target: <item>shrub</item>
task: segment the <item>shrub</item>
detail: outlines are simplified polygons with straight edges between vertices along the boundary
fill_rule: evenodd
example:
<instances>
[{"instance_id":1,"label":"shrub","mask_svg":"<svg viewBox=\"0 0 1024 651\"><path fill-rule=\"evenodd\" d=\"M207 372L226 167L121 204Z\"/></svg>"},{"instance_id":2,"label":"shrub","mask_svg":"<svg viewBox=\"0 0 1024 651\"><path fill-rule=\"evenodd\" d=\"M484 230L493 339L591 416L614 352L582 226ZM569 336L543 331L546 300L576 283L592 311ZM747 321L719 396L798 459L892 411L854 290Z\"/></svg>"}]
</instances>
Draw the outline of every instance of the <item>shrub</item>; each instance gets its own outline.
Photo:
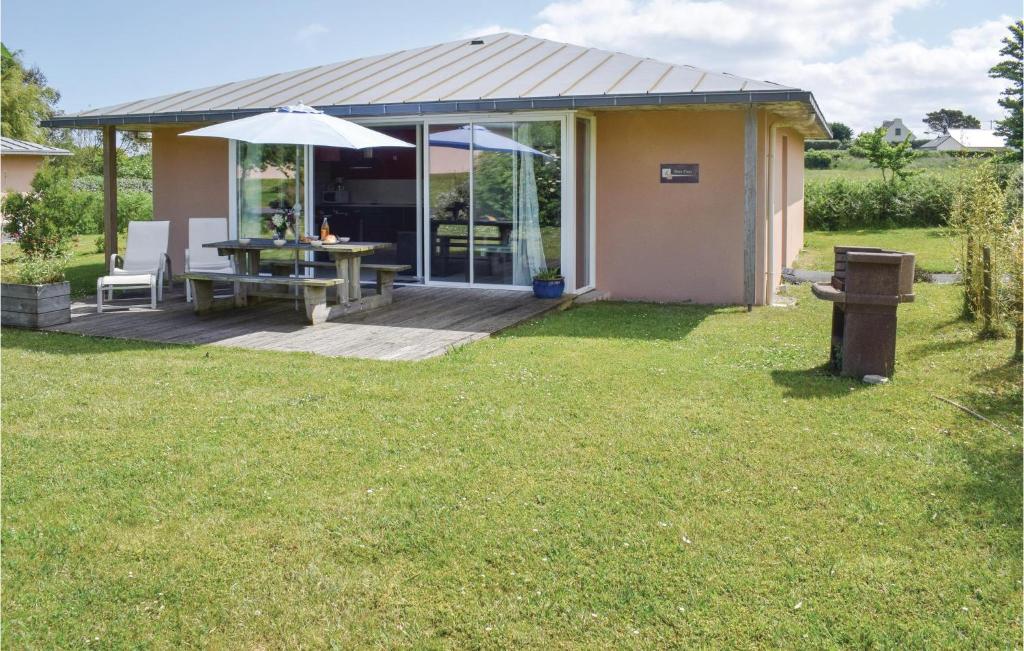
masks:
<instances>
[{"instance_id":1,"label":"shrub","mask_svg":"<svg viewBox=\"0 0 1024 651\"><path fill-rule=\"evenodd\" d=\"M828 169L832 168L836 159L836 152L811 150L805 152L804 159L804 165L805 169Z\"/></svg>"},{"instance_id":2,"label":"shrub","mask_svg":"<svg viewBox=\"0 0 1024 651\"><path fill-rule=\"evenodd\" d=\"M15 277L17 283L33 285L61 282L65 280L65 272L68 261L68 256L63 254L52 257L28 256L21 259L16 268Z\"/></svg>"},{"instance_id":3,"label":"shrub","mask_svg":"<svg viewBox=\"0 0 1024 651\"><path fill-rule=\"evenodd\" d=\"M152 180L147 178L119 177L117 181L118 190L119 194L123 192L142 192L152 194L153 184ZM72 181L72 188L78 191L93 192L102 193L103 187L103 180L102 176L90 175L76 178Z\"/></svg>"},{"instance_id":4,"label":"shrub","mask_svg":"<svg viewBox=\"0 0 1024 651\"><path fill-rule=\"evenodd\" d=\"M958 266L963 275L964 305L965 315L970 317L983 316L980 334L986 336L1002 336L1008 327L1019 330L1021 322L1021 266L1022 214L1020 197L1021 185L1019 170L1002 185L998 170L992 162L974 166L965 166L960 168L954 187L949 223L959 242L957 257ZM985 310L984 300L983 251L986 247L991 252L992 310Z\"/></svg>"},{"instance_id":5,"label":"shrub","mask_svg":"<svg viewBox=\"0 0 1024 651\"><path fill-rule=\"evenodd\" d=\"M838 230L855 228L876 227L938 226L946 223L952 196L951 182L932 176L919 176L901 182L879 181L853 181L840 178L808 183L805 190L805 227L812 230Z\"/></svg>"},{"instance_id":6,"label":"shrub","mask_svg":"<svg viewBox=\"0 0 1024 651\"><path fill-rule=\"evenodd\" d=\"M65 209L71 193L69 185L61 181L51 168L44 166L32 181L32 192L24 194L12 193L4 198L2 210L7 220L3 230L17 240L22 251L26 256L48 258L60 256L69 249L71 238L75 233L76 221L73 213Z\"/></svg>"}]
</instances>

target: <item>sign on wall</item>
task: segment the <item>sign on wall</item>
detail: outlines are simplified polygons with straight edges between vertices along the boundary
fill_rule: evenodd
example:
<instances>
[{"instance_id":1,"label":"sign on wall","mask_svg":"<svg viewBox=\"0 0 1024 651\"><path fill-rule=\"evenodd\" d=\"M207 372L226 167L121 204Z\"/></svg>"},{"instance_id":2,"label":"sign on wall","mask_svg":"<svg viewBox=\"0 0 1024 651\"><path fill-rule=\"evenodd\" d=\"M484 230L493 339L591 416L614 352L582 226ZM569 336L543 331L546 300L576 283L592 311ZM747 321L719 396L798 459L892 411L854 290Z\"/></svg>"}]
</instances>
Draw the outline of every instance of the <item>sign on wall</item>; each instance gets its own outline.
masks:
<instances>
[{"instance_id":1,"label":"sign on wall","mask_svg":"<svg viewBox=\"0 0 1024 651\"><path fill-rule=\"evenodd\" d=\"M660 179L661 183L699 183L699 164L667 163L661 164L661 172Z\"/></svg>"}]
</instances>

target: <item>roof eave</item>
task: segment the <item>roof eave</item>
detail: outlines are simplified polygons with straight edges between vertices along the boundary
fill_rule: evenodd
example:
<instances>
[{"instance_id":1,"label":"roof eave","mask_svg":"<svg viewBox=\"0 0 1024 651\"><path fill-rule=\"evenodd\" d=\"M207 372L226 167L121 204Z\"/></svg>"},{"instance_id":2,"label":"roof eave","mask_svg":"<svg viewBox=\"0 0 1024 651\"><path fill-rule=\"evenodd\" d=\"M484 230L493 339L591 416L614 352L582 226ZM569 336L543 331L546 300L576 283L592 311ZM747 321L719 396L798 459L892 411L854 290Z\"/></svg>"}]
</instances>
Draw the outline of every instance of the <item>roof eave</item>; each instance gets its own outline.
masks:
<instances>
[{"instance_id":1,"label":"roof eave","mask_svg":"<svg viewBox=\"0 0 1024 651\"><path fill-rule=\"evenodd\" d=\"M815 117L815 122L825 137L831 137L831 132L811 92L795 89L677 93L621 94L466 100L317 106L326 113L340 117L371 117L427 115L445 113L470 113L533 110L561 110L635 107L730 104L740 103L803 102L809 105ZM163 124L217 122L241 118L268 111L268 107L263 109L234 109L90 116L60 116L41 122L41 126L53 128L97 128L105 126L130 126L137 127Z\"/></svg>"},{"instance_id":2,"label":"roof eave","mask_svg":"<svg viewBox=\"0 0 1024 651\"><path fill-rule=\"evenodd\" d=\"M71 152L63 150L59 151L16 151L0 150L0 155L5 156L67 156L71 154Z\"/></svg>"}]
</instances>

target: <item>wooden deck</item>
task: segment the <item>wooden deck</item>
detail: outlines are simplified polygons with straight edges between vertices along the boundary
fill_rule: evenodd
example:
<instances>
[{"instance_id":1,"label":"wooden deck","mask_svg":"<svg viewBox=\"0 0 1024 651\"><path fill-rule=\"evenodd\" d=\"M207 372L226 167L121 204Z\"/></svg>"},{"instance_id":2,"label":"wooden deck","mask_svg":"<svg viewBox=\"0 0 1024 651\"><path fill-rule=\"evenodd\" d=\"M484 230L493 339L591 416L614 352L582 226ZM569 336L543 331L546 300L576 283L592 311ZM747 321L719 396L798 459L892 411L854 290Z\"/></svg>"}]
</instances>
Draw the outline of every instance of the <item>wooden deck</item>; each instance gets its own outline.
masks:
<instances>
[{"instance_id":1,"label":"wooden deck","mask_svg":"<svg viewBox=\"0 0 1024 651\"><path fill-rule=\"evenodd\" d=\"M306 325L301 301L297 312L292 301L274 301L247 308L226 310L200 317L195 315L181 294L167 294L156 311L141 307L144 298L115 300L114 305L130 302L141 306L96 314L94 300L72 303L72 322L47 329L85 335L181 344L206 344L264 350L311 352L318 355L389 360L421 360L442 354L455 347L478 340L566 304L571 299L538 300L530 292L405 286L395 288L393 304L315 326Z\"/></svg>"}]
</instances>

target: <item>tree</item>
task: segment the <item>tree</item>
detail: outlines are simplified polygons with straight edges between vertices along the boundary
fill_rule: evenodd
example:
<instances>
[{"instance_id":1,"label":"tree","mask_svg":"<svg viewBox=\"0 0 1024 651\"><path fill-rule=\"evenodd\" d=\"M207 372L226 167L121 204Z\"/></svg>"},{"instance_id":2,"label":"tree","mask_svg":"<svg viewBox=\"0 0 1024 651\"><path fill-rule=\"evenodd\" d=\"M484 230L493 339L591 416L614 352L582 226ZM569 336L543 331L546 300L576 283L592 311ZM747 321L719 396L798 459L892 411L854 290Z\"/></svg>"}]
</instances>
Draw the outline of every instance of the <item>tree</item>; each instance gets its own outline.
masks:
<instances>
[{"instance_id":1,"label":"tree","mask_svg":"<svg viewBox=\"0 0 1024 651\"><path fill-rule=\"evenodd\" d=\"M981 128L981 123L977 118L960 110L942 108L936 111L927 113L923 121L928 126L930 131L935 134L948 134L950 129L976 129Z\"/></svg>"},{"instance_id":2,"label":"tree","mask_svg":"<svg viewBox=\"0 0 1024 651\"><path fill-rule=\"evenodd\" d=\"M853 130L845 124L840 122L832 122L828 124L833 135L833 139L837 140L845 144L852 140L853 136Z\"/></svg>"},{"instance_id":3,"label":"tree","mask_svg":"<svg viewBox=\"0 0 1024 651\"><path fill-rule=\"evenodd\" d=\"M1022 103L1024 103L1024 83L1021 78L1024 73L1024 21L1019 20L1008 27L1011 35L1002 39L1003 47L999 53L1004 59L989 70L989 77L1009 80L1010 84L1002 93L998 103L1009 113L1006 118L998 122L997 133L1005 138L1007 145L1020 152L1024 146L1024 116L1022 116Z\"/></svg>"},{"instance_id":4,"label":"tree","mask_svg":"<svg viewBox=\"0 0 1024 651\"><path fill-rule=\"evenodd\" d=\"M12 51L0 42L0 134L12 138L37 142L46 138L38 125L38 121L50 118L54 113L54 108L60 97L59 92L48 85L45 77L37 67L26 68L21 59L21 51Z\"/></svg>"},{"instance_id":5,"label":"tree","mask_svg":"<svg viewBox=\"0 0 1024 651\"><path fill-rule=\"evenodd\" d=\"M903 180L912 175L912 171L907 169L908 165L921 155L913 150L908 136L903 142L893 145L885 140L886 128L879 128L873 131L863 133L857 137L851 148L851 153L867 158L871 165L881 170L883 181L892 183L898 180Z\"/></svg>"}]
</instances>

